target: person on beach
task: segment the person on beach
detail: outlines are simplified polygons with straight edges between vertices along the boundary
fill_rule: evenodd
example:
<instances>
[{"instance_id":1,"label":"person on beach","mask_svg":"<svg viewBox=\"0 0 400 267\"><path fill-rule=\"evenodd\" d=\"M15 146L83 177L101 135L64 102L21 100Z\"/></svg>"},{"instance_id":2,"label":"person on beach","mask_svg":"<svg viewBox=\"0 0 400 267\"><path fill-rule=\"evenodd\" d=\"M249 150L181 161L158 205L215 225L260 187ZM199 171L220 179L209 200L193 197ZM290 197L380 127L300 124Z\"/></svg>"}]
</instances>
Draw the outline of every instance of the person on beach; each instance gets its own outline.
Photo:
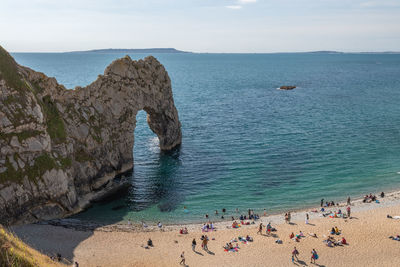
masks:
<instances>
[{"instance_id":1,"label":"person on beach","mask_svg":"<svg viewBox=\"0 0 400 267\"><path fill-rule=\"evenodd\" d=\"M320 205L322 208L324 204L324 199L322 197Z\"/></svg>"},{"instance_id":2,"label":"person on beach","mask_svg":"<svg viewBox=\"0 0 400 267\"><path fill-rule=\"evenodd\" d=\"M186 265L185 262L184 250L180 256L181 259L180 264L180 265L184 264L182 265Z\"/></svg>"},{"instance_id":3,"label":"person on beach","mask_svg":"<svg viewBox=\"0 0 400 267\"><path fill-rule=\"evenodd\" d=\"M161 231L162 231L162 227L163 227L161 223L162 222L158 222L158 227L160 230Z\"/></svg>"},{"instance_id":4,"label":"person on beach","mask_svg":"<svg viewBox=\"0 0 400 267\"><path fill-rule=\"evenodd\" d=\"M295 246L292 252L292 257L294 261L294 259L295 257L298 262L298 257L299 253L296 247Z\"/></svg>"},{"instance_id":5,"label":"person on beach","mask_svg":"<svg viewBox=\"0 0 400 267\"><path fill-rule=\"evenodd\" d=\"M271 233L272 228L271 223L272 222L269 222L266 227L266 234L269 236Z\"/></svg>"},{"instance_id":6,"label":"person on beach","mask_svg":"<svg viewBox=\"0 0 400 267\"><path fill-rule=\"evenodd\" d=\"M151 239L149 238L147 242L147 244L149 247L153 247L153 243Z\"/></svg>"},{"instance_id":7,"label":"person on beach","mask_svg":"<svg viewBox=\"0 0 400 267\"><path fill-rule=\"evenodd\" d=\"M195 239L195 237L192 241L192 250L195 251L197 243Z\"/></svg>"},{"instance_id":8,"label":"person on beach","mask_svg":"<svg viewBox=\"0 0 400 267\"><path fill-rule=\"evenodd\" d=\"M380 194L381 198L384 198L385 195L384 192L381 192L381 196Z\"/></svg>"},{"instance_id":9,"label":"person on beach","mask_svg":"<svg viewBox=\"0 0 400 267\"><path fill-rule=\"evenodd\" d=\"M208 245L207 247L208 241L208 239L206 235L202 242L202 246L203 250L207 251L208 249Z\"/></svg>"},{"instance_id":10,"label":"person on beach","mask_svg":"<svg viewBox=\"0 0 400 267\"><path fill-rule=\"evenodd\" d=\"M318 259L319 256L318 255L316 251L315 250L314 248L311 253L312 254L311 257L311 263L314 263L315 264L317 259Z\"/></svg>"},{"instance_id":11,"label":"person on beach","mask_svg":"<svg viewBox=\"0 0 400 267\"><path fill-rule=\"evenodd\" d=\"M218 210L215 210L215 215L218 215Z\"/></svg>"},{"instance_id":12,"label":"person on beach","mask_svg":"<svg viewBox=\"0 0 400 267\"><path fill-rule=\"evenodd\" d=\"M264 215L263 213L264 217L265 217L267 213L266 214L266 209L264 207Z\"/></svg>"},{"instance_id":13,"label":"person on beach","mask_svg":"<svg viewBox=\"0 0 400 267\"><path fill-rule=\"evenodd\" d=\"M351 204L351 202L350 195L347 199L347 205L350 206Z\"/></svg>"},{"instance_id":14,"label":"person on beach","mask_svg":"<svg viewBox=\"0 0 400 267\"><path fill-rule=\"evenodd\" d=\"M306 217L305 224L308 224L309 222L309 215L310 214L306 213Z\"/></svg>"},{"instance_id":15,"label":"person on beach","mask_svg":"<svg viewBox=\"0 0 400 267\"><path fill-rule=\"evenodd\" d=\"M264 224L260 223L257 234L262 234L263 226L263 225Z\"/></svg>"},{"instance_id":16,"label":"person on beach","mask_svg":"<svg viewBox=\"0 0 400 267\"><path fill-rule=\"evenodd\" d=\"M288 213L285 213L285 223L288 223Z\"/></svg>"},{"instance_id":17,"label":"person on beach","mask_svg":"<svg viewBox=\"0 0 400 267\"><path fill-rule=\"evenodd\" d=\"M351 214L351 209L349 205L347 208L347 216L350 220L351 216L350 217Z\"/></svg>"}]
</instances>

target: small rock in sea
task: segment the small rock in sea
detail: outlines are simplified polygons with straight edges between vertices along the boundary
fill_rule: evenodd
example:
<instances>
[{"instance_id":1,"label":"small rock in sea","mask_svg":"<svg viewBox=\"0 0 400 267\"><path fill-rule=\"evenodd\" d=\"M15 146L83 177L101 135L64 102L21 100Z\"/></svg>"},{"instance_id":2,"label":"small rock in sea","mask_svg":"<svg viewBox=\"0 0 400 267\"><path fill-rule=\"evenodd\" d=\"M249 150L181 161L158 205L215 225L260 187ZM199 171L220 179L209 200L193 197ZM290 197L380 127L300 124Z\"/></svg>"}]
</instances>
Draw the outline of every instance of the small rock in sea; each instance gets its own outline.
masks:
<instances>
[{"instance_id":1,"label":"small rock in sea","mask_svg":"<svg viewBox=\"0 0 400 267\"><path fill-rule=\"evenodd\" d=\"M281 86L280 89L283 90L291 90L296 88L296 86Z\"/></svg>"}]
</instances>

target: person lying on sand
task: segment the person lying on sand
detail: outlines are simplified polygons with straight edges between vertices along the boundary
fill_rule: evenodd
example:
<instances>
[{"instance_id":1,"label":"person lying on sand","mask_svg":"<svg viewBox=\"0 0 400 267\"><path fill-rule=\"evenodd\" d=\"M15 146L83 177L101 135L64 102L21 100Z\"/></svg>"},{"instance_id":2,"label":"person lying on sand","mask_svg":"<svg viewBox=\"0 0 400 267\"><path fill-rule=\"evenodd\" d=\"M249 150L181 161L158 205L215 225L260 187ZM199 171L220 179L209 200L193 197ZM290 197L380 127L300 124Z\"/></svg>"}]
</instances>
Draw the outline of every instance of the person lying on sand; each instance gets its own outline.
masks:
<instances>
[{"instance_id":1,"label":"person lying on sand","mask_svg":"<svg viewBox=\"0 0 400 267\"><path fill-rule=\"evenodd\" d=\"M309 236L316 238L318 238L316 234L314 233L308 233Z\"/></svg>"},{"instance_id":2,"label":"person lying on sand","mask_svg":"<svg viewBox=\"0 0 400 267\"><path fill-rule=\"evenodd\" d=\"M253 238L248 235L246 237L246 241L253 242Z\"/></svg>"}]
</instances>

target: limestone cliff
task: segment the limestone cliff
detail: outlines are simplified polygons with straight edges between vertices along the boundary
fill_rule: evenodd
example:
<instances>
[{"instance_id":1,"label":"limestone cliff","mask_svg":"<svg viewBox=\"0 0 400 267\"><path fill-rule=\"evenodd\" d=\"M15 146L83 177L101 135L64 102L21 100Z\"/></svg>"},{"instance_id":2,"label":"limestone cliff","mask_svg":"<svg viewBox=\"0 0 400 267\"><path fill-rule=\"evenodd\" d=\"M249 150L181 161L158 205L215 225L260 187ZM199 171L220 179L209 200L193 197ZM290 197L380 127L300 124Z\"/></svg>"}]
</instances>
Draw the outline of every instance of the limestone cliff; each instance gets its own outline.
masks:
<instances>
[{"instance_id":1,"label":"limestone cliff","mask_svg":"<svg viewBox=\"0 0 400 267\"><path fill-rule=\"evenodd\" d=\"M163 66L153 57L148 57L143 60L133 61L127 56L111 63L97 80L84 88L78 87L73 90L68 90L58 83L55 79L17 64L14 59L0 46L0 223L30 222L45 219L60 217L76 212L87 206L92 199L97 198L113 189L125 179L123 174L133 168L133 157L134 133L137 112L144 109L148 115L147 120L150 128L158 136L161 150L169 150L181 144L181 127L173 98L170 79Z\"/></svg>"}]
</instances>

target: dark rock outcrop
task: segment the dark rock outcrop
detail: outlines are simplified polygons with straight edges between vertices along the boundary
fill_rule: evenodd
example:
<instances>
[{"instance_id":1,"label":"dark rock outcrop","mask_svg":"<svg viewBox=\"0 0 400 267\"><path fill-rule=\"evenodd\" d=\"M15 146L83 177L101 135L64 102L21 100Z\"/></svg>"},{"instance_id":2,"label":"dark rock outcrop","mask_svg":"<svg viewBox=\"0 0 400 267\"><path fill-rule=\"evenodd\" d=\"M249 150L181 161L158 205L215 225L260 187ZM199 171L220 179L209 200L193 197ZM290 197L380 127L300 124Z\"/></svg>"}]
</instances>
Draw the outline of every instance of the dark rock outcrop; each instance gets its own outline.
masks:
<instances>
[{"instance_id":1,"label":"dark rock outcrop","mask_svg":"<svg viewBox=\"0 0 400 267\"><path fill-rule=\"evenodd\" d=\"M278 89L285 90L292 90L296 88L296 86L282 86Z\"/></svg>"},{"instance_id":2,"label":"dark rock outcrop","mask_svg":"<svg viewBox=\"0 0 400 267\"><path fill-rule=\"evenodd\" d=\"M91 200L98 198L125 182L124 174L133 168L133 157L134 133L137 112L144 109L148 115L147 120L150 128L158 136L161 150L169 150L181 144L181 127L173 98L170 79L163 66L153 57L148 57L143 60L133 61L127 56L111 63L97 80L84 88L78 87L73 90L67 90L53 78L19 65L13 59L4 49L0 47L0 223L21 223L61 217L77 212L88 206Z\"/></svg>"}]
</instances>

